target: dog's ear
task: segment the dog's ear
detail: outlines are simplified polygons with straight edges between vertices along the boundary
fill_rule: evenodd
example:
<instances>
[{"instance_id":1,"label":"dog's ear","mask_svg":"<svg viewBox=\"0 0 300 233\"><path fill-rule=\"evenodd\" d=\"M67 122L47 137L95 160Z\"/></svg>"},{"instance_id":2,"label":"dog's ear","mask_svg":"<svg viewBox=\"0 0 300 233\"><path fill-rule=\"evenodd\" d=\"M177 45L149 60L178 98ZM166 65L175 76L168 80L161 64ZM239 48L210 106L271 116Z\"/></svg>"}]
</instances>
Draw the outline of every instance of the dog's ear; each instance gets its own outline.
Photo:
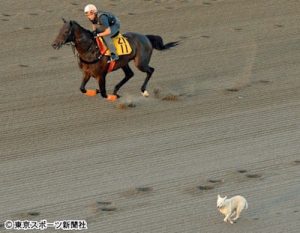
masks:
<instances>
[{"instance_id":1,"label":"dog's ear","mask_svg":"<svg viewBox=\"0 0 300 233\"><path fill-rule=\"evenodd\" d=\"M218 195L217 197L219 198L217 199L221 198L219 194Z\"/></svg>"}]
</instances>

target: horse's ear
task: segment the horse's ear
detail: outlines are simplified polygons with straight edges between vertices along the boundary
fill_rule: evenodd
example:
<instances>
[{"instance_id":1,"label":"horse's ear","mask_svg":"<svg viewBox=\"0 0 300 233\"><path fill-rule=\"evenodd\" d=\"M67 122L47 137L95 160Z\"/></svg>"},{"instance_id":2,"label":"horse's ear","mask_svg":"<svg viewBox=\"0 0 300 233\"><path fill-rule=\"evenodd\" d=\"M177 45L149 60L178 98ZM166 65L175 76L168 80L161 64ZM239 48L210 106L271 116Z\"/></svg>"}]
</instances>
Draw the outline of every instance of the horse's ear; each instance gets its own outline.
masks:
<instances>
[{"instance_id":1,"label":"horse's ear","mask_svg":"<svg viewBox=\"0 0 300 233\"><path fill-rule=\"evenodd\" d=\"M65 24L67 22L63 17L62 19Z\"/></svg>"}]
</instances>

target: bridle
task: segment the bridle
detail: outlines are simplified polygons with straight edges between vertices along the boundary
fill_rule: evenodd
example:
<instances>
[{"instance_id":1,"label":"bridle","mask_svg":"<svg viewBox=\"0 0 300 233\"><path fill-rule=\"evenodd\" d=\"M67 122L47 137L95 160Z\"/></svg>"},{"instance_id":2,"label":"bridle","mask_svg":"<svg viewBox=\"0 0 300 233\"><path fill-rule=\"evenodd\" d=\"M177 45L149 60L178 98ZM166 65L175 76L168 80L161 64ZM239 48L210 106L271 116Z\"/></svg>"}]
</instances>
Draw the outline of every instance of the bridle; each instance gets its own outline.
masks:
<instances>
[{"instance_id":1,"label":"bridle","mask_svg":"<svg viewBox=\"0 0 300 233\"><path fill-rule=\"evenodd\" d=\"M94 64L98 62L104 56L101 54L95 59L91 61L87 61L81 58L76 48L76 45L74 35L73 38L69 38L72 36L73 30L74 29L70 28L68 35L66 38L64 43L63 44L71 46L72 51L75 57L80 60L80 62L87 64ZM92 49L93 41L91 41L86 51L88 52ZM70 27L72 27L71 21L70 23ZM69 42L66 42L67 41Z\"/></svg>"}]
</instances>

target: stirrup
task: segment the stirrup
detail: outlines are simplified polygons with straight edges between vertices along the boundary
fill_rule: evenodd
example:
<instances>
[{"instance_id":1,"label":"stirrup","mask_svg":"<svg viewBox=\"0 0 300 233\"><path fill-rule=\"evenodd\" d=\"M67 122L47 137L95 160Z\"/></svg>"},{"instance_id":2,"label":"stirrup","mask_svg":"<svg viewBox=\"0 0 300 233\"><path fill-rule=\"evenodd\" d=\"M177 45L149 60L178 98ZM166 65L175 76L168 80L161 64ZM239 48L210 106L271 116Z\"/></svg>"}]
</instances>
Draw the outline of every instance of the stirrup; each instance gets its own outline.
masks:
<instances>
[{"instance_id":1,"label":"stirrup","mask_svg":"<svg viewBox=\"0 0 300 233\"><path fill-rule=\"evenodd\" d=\"M120 58L116 55L115 55L114 59L111 55L110 58L107 62L108 63L110 63L114 61L116 61Z\"/></svg>"}]
</instances>

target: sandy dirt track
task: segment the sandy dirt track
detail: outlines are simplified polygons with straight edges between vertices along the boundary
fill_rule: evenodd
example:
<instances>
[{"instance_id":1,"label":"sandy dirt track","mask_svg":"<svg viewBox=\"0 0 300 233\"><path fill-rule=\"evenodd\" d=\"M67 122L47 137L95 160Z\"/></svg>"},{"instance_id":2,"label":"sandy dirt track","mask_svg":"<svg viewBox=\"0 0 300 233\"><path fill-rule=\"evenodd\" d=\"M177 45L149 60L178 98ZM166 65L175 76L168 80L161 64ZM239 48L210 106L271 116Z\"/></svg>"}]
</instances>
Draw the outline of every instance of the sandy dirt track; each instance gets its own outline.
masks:
<instances>
[{"instance_id":1,"label":"sandy dirt track","mask_svg":"<svg viewBox=\"0 0 300 233\"><path fill-rule=\"evenodd\" d=\"M82 12L83 7L89 1L69 0L58 1L18 0L0 0L0 42L1 47L0 68L1 79L0 120L0 232L17 232L4 229L4 220L49 220L82 219L88 221L88 232L95 233L228 233L262 233L299 232L300 224L300 33L300 0L110 0L94 1L99 8L114 12L122 21L122 32L130 31L161 35L166 42L180 40L180 45L168 51L162 52L155 51L150 64L156 69L148 87L150 98L141 97L139 90L145 76L132 65L135 75L120 91L122 98L113 104L99 97L88 97L80 93L81 73L70 47L66 46L56 52L50 45L62 25L61 17L75 20L85 27L90 27ZM224 224L222 215L216 210L216 201L218 193L230 196L241 194L247 198L250 208L242 213L241 219L234 225ZM120 70L107 76L107 88L110 93L123 75ZM96 88L96 82L92 79L87 87ZM50 228L44 232L60 232Z\"/></svg>"}]
</instances>

